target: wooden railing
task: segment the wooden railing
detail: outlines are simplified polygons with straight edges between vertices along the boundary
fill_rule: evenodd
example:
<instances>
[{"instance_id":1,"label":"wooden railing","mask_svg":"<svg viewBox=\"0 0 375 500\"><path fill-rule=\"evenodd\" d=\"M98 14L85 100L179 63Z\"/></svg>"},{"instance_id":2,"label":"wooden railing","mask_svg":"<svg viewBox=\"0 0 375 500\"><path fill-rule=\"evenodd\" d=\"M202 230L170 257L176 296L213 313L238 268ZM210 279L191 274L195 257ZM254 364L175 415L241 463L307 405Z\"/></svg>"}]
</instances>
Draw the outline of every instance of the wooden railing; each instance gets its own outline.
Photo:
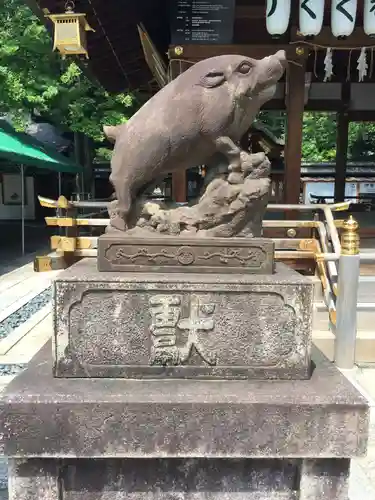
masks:
<instances>
[{"instance_id":1,"label":"wooden railing","mask_svg":"<svg viewBox=\"0 0 375 500\"><path fill-rule=\"evenodd\" d=\"M327 307L331 328L336 335L335 352L335 359L340 368L351 368L354 362L356 338L356 296L359 277L359 264L362 259L375 261L375 254L359 254L359 244L358 223L351 217L346 220L334 220L333 211L348 210L350 203L327 205L287 205L271 204L267 206L267 211L304 211L313 214L310 220L263 220L264 234L272 237L275 245L275 260L288 264L298 270L319 276L322 286L324 301ZM103 218L107 203L93 201L71 202L62 196L56 201L39 197L40 205L56 210L56 215L45 218L48 226L56 227L59 233L51 236L51 247L53 253L35 258L35 270L39 272L65 268L84 257L93 258L97 257L98 235L92 232L98 229L100 234L110 222L108 218ZM81 215L79 211L90 209L90 215ZM272 232L282 233L283 237L272 236ZM342 247L339 233L342 229ZM303 230L304 236L300 237Z\"/></svg>"}]
</instances>

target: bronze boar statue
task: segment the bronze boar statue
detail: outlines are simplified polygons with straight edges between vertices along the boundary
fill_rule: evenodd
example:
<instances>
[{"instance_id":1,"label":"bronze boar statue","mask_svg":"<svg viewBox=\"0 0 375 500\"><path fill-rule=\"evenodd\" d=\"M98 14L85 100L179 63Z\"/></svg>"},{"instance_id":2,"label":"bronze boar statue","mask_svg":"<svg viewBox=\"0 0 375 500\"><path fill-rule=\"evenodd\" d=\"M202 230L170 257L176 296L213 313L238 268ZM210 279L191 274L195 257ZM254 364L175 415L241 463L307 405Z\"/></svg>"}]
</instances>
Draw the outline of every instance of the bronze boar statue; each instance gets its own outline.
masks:
<instances>
[{"instance_id":1,"label":"bronze boar statue","mask_svg":"<svg viewBox=\"0 0 375 500\"><path fill-rule=\"evenodd\" d=\"M111 225L120 230L126 230L134 199L141 188L152 181L176 170L184 170L194 166L206 164L215 153L224 154L228 161L228 168L234 184L241 171L241 150L238 143L253 121L261 106L274 95L277 81L282 77L287 63L285 51L280 51L259 61L240 55L223 55L200 61L172 81L149 100L127 123L114 127L104 127L104 131L108 138L115 142L111 165L111 174L110 179L115 189L117 200L117 216L111 219Z\"/></svg>"}]
</instances>

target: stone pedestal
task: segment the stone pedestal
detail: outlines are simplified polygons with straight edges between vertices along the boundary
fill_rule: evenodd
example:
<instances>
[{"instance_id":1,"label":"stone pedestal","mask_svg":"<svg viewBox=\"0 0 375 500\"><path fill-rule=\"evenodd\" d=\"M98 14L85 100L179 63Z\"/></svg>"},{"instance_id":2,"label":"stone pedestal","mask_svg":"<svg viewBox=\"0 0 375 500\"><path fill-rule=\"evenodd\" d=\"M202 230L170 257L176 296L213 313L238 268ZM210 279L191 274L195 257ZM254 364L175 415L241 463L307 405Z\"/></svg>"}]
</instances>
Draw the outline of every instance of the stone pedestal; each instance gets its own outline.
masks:
<instances>
[{"instance_id":1,"label":"stone pedestal","mask_svg":"<svg viewBox=\"0 0 375 500\"><path fill-rule=\"evenodd\" d=\"M49 459L12 460L10 466L10 480L13 486L9 500L127 500L131 498L137 500L182 499L205 499L220 500L224 498L230 500L347 500L348 484L349 460L345 459L297 460L284 461L273 459L258 460L254 459L191 459L110 459L106 460L76 459L58 461Z\"/></svg>"},{"instance_id":2,"label":"stone pedestal","mask_svg":"<svg viewBox=\"0 0 375 500\"><path fill-rule=\"evenodd\" d=\"M278 265L274 274L260 275L249 274L137 273L98 272L94 260L86 259L60 274L54 284L55 364L55 375L67 377L106 377L151 378L159 377L190 378L308 378L311 372L310 353L311 340L312 282L284 265Z\"/></svg>"},{"instance_id":3,"label":"stone pedestal","mask_svg":"<svg viewBox=\"0 0 375 500\"><path fill-rule=\"evenodd\" d=\"M40 352L27 369L12 382L0 399L1 438L4 452L9 458L9 500L211 500L348 500L348 478L350 458L365 455L368 435L368 407L366 401L338 370L311 345L312 285L308 279L281 265L274 267L272 257L268 274L220 272L220 262L214 261L210 270L168 273L167 268L121 272L98 272L95 261L86 259L59 275L54 285L53 360L50 343ZM243 245L236 255L243 255L247 248Z\"/></svg>"},{"instance_id":4,"label":"stone pedestal","mask_svg":"<svg viewBox=\"0 0 375 500\"><path fill-rule=\"evenodd\" d=\"M124 500L130 497L164 499L213 498L265 500L347 500L349 462L351 457L364 456L366 449L368 421L367 403L345 378L314 348L312 358L315 368L310 380L288 381L264 381L230 380L223 381L189 380L69 379L51 377L50 345L47 345L26 371L12 382L1 400L1 417L4 451L10 458L10 500Z\"/></svg>"}]
</instances>

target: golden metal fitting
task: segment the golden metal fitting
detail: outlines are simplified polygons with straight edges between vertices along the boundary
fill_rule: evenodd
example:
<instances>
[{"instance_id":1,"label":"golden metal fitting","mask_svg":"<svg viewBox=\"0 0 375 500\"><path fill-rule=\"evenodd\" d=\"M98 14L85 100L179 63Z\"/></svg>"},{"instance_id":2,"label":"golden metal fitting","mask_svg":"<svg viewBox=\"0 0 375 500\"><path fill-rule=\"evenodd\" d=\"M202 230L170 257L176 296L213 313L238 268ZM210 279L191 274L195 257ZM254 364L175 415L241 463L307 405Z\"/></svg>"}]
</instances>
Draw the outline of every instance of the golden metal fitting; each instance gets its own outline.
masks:
<instances>
[{"instance_id":1,"label":"golden metal fitting","mask_svg":"<svg viewBox=\"0 0 375 500\"><path fill-rule=\"evenodd\" d=\"M350 202L341 202L331 205L330 207L332 211L346 211L348 210L350 206Z\"/></svg>"},{"instance_id":2,"label":"golden metal fitting","mask_svg":"<svg viewBox=\"0 0 375 500\"><path fill-rule=\"evenodd\" d=\"M57 202L57 207L60 208L64 209L68 209L70 205L69 202L66 197L61 195L58 199Z\"/></svg>"},{"instance_id":3,"label":"golden metal fitting","mask_svg":"<svg viewBox=\"0 0 375 500\"><path fill-rule=\"evenodd\" d=\"M52 270L51 257L49 256L36 256L34 262L34 272L48 272Z\"/></svg>"},{"instance_id":4,"label":"golden metal fitting","mask_svg":"<svg viewBox=\"0 0 375 500\"><path fill-rule=\"evenodd\" d=\"M182 55L184 50L183 51L183 47L179 46L178 46L174 48L174 51L175 55L180 56Z\"/></svg>"},{"instance_id":5,"label":"golden metal fitting","mask_svg":"<svg viewBox=\"0 0 375 500\"><path fill-rule=\"evenodd\" d=\"M330 320L333 325L336 325L337 320L337 316L336 311L337 310L331 309L329 311L329 316Z\"/></svg>"},{"instance_id":6,"label":"golden metal fitting","mask_svg":"<svg viewBox=\"0 0 375 500\"><path fill-rule=\"evenodd\" d=\"M76 238L72 237L60 236L54 235L56 236L51 236L51 249L54 250L58 250L64 252L74 252L76 249Z\"/></svg>"},{"instance_id":7,"label":"golden metal fitting","mask_svg":"<svg viewBox=\"0 0 375 500\"><path fill-rule=\"evenodd\" d=\"M303 47L299 46L296 49L296 53L299 57L300 56L304 55L305 51L305 49Z\"/></svg>"},{"instance_id":8,"label":"golden metal fitting","mask_svg":"<svg viewBox=\"0 0 375 500\"><path fill-rule=\"evenodd\" d=\"M305 239L301 241L299 245L299 249L303 251L308 251L313 252L317 250L316 240L312 239Z\"/></svg>"},{"instance_id":9,"label":"golden metal fitting","mask_svg":"<svg viewBox=\"0 0 375 500\"><path fill-rule=\"evenodd\" d=\"M358 255L360 250L360 241L358 232L359 226L358 222L351 216L342 224L341 248L341 255Z\"/></svg>"},{"instance_id":10,"label":"golden metal fitting","mask_svg":"<svg viewBox=\"0 0 375 500\"><path fill-rule=\"evenodd\" d=\"M296 235L297 234L295 229L291 228L287 230L287 236L290 238L294 238Z\"/></svg>"},{"instance_id":11,"label":"golden metal fitting","mask_svg":"<svg viewBox=\"0 0 375 500\"><path fill-rule=\"evenodd\" d=\"M325 261L324 254L322 253L316 253L315 256L316 262L319 263L324 263Z\"/></svg>"}]
</instances>

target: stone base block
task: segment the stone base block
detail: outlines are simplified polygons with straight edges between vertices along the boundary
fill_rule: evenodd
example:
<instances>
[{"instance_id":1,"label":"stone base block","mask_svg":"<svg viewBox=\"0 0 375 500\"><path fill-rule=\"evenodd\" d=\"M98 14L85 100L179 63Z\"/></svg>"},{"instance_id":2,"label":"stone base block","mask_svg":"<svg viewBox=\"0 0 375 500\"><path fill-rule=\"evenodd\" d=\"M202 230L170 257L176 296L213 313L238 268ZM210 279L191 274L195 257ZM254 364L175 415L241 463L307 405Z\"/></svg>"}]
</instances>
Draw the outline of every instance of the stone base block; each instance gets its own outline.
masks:
<instances>
[{"instance_id":1,"label":"stone base block","mask_svg":"<svg viewBox=\"0 0 375 500\"><path fill-rule=\"evenodd\" d=\"M130 500L224 500L348 500L348 482L349 460L344 459L297 460L257 459L190 459L88 459L54 460L44 459L10 460L10 477L9 500Z\"/></svg>"},{"instance_id":2,"label":"stone base block","mask_svg":"<svg viewBox=\"0 0 375 500\"><path fill-rule=\"evenodd\" d=\"M0 428L4 454L13 458L188 458L289 458L348 458L365 455L368 435L368 406L366 401L341 373L318 352L313 351L313 361L316 367L310 380L288 381L257 381L237 380L225 381L181 380L68 379L52 377L49 359L51 346L47 344L43 351L34 359L27 369L12 381L0 398ZM308 476L320 475L316 468L308 468Z\"/></svg>"},{"instance_id":3,"label":"stone base block","mask_svg":"<svg viewBox=\"0 0 375 500\"><path fill-rule=\"evenodd\" d=\"M60 274L54 284L55 364L54 374L59 377L188 378L299 379L309 378L311 371L310 355L313 288L311 281L285 266L278 265L274 274L265 275L239 274L162 274L98 272L93 259L85 259Z\"/></svg>"},{"instance_id":4,"label":"stone base block","mask_svg":"<svg viewBox=\"0 0 375 500\"><path fill-rule=\"evenodd\" d=\"M316 367L310 380L296 381L247 381L161 380L79 379L52 378L49 356L51 346L47 345L32 362L27 370L12 381L0 398L1 447L9 458L9 500L166 500L348 500L348 474L351 457L363 456L366 452L369 416L367 403L345 377L314 349L313 360Z\"/></svg>"},{"instance_id":5,"label":"stone base block","mask_svg":"<svg viewBox=\"0 0 375 500\"><path fill-rule=\"evenodd\" d=\"M160 272L164 273L179 272L208 273L235 273L272 274L274 270L274 244L271 239L259 238L189 238L166 236L158 236L142 238L129 237L128 233L110 232L100 237L98 243L98 271L133 272Z\"/></svg>"}]
</instances>

